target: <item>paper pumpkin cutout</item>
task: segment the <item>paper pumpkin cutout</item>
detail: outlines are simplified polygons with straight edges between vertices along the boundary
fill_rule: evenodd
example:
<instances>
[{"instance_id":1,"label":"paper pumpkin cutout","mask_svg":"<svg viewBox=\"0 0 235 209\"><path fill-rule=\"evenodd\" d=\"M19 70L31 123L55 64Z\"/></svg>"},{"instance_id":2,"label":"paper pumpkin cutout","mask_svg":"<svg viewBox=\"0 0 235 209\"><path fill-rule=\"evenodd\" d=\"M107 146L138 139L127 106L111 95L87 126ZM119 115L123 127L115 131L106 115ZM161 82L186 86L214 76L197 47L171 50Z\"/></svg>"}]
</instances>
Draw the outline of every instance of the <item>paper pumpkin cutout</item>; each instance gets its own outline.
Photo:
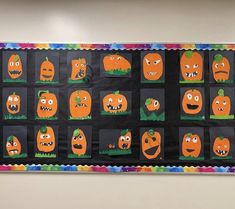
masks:
<instances>
[{"instance_id":1,"label":"paper pumpkin cutout","mask_svg":"<svg viewBox=\"0 0 235 209\"><path fill-rule=\"evenodd\" d=\"M47 56L44 61L41 63L40 70L40 81L53 81L53 80L55 73L55 69L54 65L48 58Z\"/></svg>"},{"instance_id":2,"label":"paper pumpkin cutout","mask_svg":"<svg viewBox=\"0 0 235 209\"><path fill-rule=\"evenodd\" d=\"M37 109L36 111L37 115L36 119L43 119L50 120L57 119L56 115L57 113L58 107L58 103L57 99L56 94L51 92L48 90L39 90L37 94L38 98Z\"/></svg>"},{"instance_id":3,"label":"paper pumpkin cutout","mask_svg":"<svg viewBox=\"0 0 235 209\"><path fill-rule=\"evenodd\" d=\"M84 133L81 129L77 128L78 129L74 130L73 135L71 141L71 145L73 154L80 156L80 155L84 155L86 153L87 147L87 141L86 137Z\"/></svg>"},{"instance_id":4,"label":"paper pumpkin cutout","mask_svg":"<svg viewBox=\"0 0 235 209\"><path fill-rule=\"evenodd\" d=\"M76 90L71 93L69 100L70 119L73 120L87 120L91 119L91 114L92 100L90 92L86 90Z\"/></svg>"},{"instance_id":5,"label":"paper pumpkin cutout","mask_svg":"<svg viewBox=\"0 0 235 209\"><path fill-rule=\"evenodd\" d=\"M217 93L217 94L213 99L212 104L211 102L212 115L210 115L210 118L213 119L233 119L235 115L231 114L232 106L232 104L230 96L226 94L224 89L220 88Z\"/></svg>"},{"instance_id":6,"label":"paper pumpkin cutout","mask_svg":"<svg viewBox=\"0 0 235 209\"><path fill-rule=\"evenodd\" d=\"M223 56L220 54L216 54L214 57L214 59L212 65L213 76L216 81L219 82L225 82L229 80L230 70L230 64L227 58Z\"/></svg>"},{"instance_id":7,"label":"paper pumpkin cutout","mask_svg":"<svg viewBox=\"0 0 235 209\"><path fill-rule=\"evenodd\" d=\"M7 139L6 148L7 152L10 157L14 157L21 154L21 144L19 140L16 136L11 135L11 137L10 135Z\"/></svg>"},{"instance_id":8,"label":"paper pumpkin cutout","mask_svg":"<svg viewBox=\"0 0 235 209\"><path fill-rule=\"evenodd\" d=\"M23 69L22 68L22 64L20 56L17 54L12 54L9 59L8 62L8 73L11 79L15 80L15 79L19 78L22 74Z\"/></svg>"},{"instance_id":9,"label":"paper pumpkin cutout","mask_svg":"<svg viewBox=\"0 0 235 209\"><path fill-rule=\"evenodd\" d=\"M101 154L113 156L118 155L126 155L131 154L132 136L131 131L128 129L103 129L105 130L100 130L100 139L99 147L100 145L99 152Z\"/></svg>"},{"instance_id":10,"label":"paper pumpkin cutout","mask_svg":"<svg viewBox=\"0 0 235 209\"><path fill-rule=\"evenodd\" d=\"M216 156L220 157L224 157L228 156L228 155L230 151L230 143L229 139L222 136L218 136L220 137L216 137L216 138L213 145L213 151Z\"/></svg>"},{"instance_id":11,"label":"paper pumpkin cutout","mask_svg":"<svg viewBox=\"0 0 235 209\"><path fill-rule=\"evenodd\" d=\"M146 120L159 121L163 121L165 120L164 103L164 90L162 89L141 89L141 99L140 116L140 120Z\"/></svg>"},{"instance_id":12,"label":"paper pumpkin cutout","mask_svg":"<svg viewBox=\"0 0 235 209\"><path fill-rule=\"evenodd\" d=\"M20 99L21 101L20 95L16 95L14 91L12 94L8 96L6 103L6 107L9 113L9 114L13 114L14 115L20 112L21 104Z\"/></svg>"},{"instance_id":13,"label":"paper pumpkin cutout","mask_svg":"<svg viewBox=\"0 0 235 209\"><path fill-rule=\"evenodd\" d=\"M36 150L35 157L42 158L55 158L56 156L55 152L56 146L56 136L54 131L52 127L50 126L42 126L38 129L36 137Z\"/></svg>"},{"instance_id":14,"label":"paper pumpkin cutout","mask_svg":"<svg viewBox=\"0 0 235 209\"><path fill-rule=\"evenodd\" d=\"M86 60L85 58L81 58L79 59L75 59L71 61L72 68L71 75L70 79L74 81L77 80L81 80L85 78L87 73L87 65Z\"/></svg>"},{"instance_id":15,"label":"paper pumpkin cutout","mask_svg":"<svg viewBox=\"0 0 235 209\"><path fill-rule=\"evenodd\" d=\"M150 129L146 131L142 134L141 141L141 149L142 153L146 159L156 159L159 155L161 152L161 136L159 132L152 129Z\"/></svg>"},{"instance_id":16,"label":"paper pumpkin cutout","mask_svg":"<svg viewBox=\"0 0 235 209\"><path fill-rule=\"evenodd\" d=\"M193 51L186 51L181 55L180 62L181 75L182 79L181 78L180 83L200 83L204 82L203 79L203 60L202 56L199 52Z\"/></svg>"}]
</instances>

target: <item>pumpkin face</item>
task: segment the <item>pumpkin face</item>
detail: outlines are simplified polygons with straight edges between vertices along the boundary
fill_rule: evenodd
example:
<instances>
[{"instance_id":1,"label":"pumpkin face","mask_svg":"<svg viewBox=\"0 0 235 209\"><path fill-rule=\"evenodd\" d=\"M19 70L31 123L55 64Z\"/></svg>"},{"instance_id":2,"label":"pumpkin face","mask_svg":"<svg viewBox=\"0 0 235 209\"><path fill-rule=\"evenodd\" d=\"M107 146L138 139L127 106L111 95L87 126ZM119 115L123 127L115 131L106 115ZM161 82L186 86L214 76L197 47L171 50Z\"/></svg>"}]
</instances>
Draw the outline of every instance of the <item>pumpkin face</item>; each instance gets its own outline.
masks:
<instances>
[{"instance_id":1,"label":"pumpkin face","mask_svg":"<svg viewBox=\"0 0 235 209\"><path fill-rule=\"evenodd\" d=\"M22 63L20 58L19 55L15 54L11 55L8 61L8 75L9 75L11 79L15 79L19 78L22 74L23 70Z\"/></svg>"},{"instance_id":2,"label":"pumpkin face","mask_svg":"<svg viewBox=\"0 0 235 209\"><path fill-rule=\"evenodd\" d=\"M202 80L203 72L203 60L201 55L197 52L187 51L182 54L180 61L181 74L184 80L189 81L198 81Z\"/></svg>"},{"instance_id":3,"label":"pumpkin face","mask_svg":"<svg viewBox=\"0 0 235 209\"><path fill-rule=\"evenodd\" d=\"M182 101L182 105L183 111L187 114L192 114L190 115L198 114L202 109L203 101L202 97L201 92L195 89L190 89L185 92Z\"/></svg>"},{"instance_id":4,"label":"pumpkin face","mask_svg":"<svg viewBox=\"0 0 235 209\"><path fill-rule=\"evenodd\" d=\"M230 68L230 64L227 58L222 56L221 54L216 54L214 57L214 59L212 65L213 76L216 81L225 81L229 80Z\"/></svg>"},{"instance_id":5,"label":"pumpkin face","mask_svg":"<svg viewBox=\"0 0 235 209\"><path fill-rule=\"evenodd\" d=\"M111 94L106 95L103 99L103 108L105 112L114 113L114 114L120 112L125 112L127 110L128 106L127 100L125 96L124 95L119 93L119 91L117 91Z\"/></svg>"},{"instance_id":6,"label":"pumpkin face","mask_svg":"<svg viewBox=\"0 0 235 209\"><path fill-rule=\"evenodd\" d=\"M213 151L216 156L220 157L224 157L229 155L230 149L230 143L229 139L222 136L218 137L216 137L216 138L213 145Z\"/></svg>"},{"instance_id":7,"label":"pumpkin face","mask_svg":"<svg viewBox=\"0 0 235 209\"><path fill-rule=\"evenodd\" d=\"M131 65L130 63L127 59L120 55L116 54L109 54L111 55L106 55L103 59L104 70L107 71L119 70L122 71L127 71L131 69Z\"/></svg>"},{"instance_id":8,"label":"pumpkin face","mask_svg":"<svg viewBox=\"0 0 235 209\"><path fill-rule=\"evenodd\" d=\"M188 133L184 135L182 142L182 152L183 156L188 157L195 157L195 158L199 156L201 151L201 140L199 136L200 135L189 133Z\"/></svg>"},{"instance_id":9,"label":"pumpkin face","mask_svg":"<svg viewBox=\"0 0 235 209\"><path fill-rule=\"evenodd\" d=\"M58 106L58 104L56 96L54 93L50 93L49 91L40 91L39 90L38 95L39 100L38 98L37 110L37 114L39 118L48 118L52 117L56 114Z\"/></svg>"},{"instance_id":10,"label":"pumpkin face","mask_svg":"<svg viewBox=\"0 0 235 209\"><path fill-rule=\"evenodd\" d=\"M145 55L143 61L143 70L144 78L147 80L157 80L162 77L163 71L163 61L161 55L157 53L149 53Z\"/></svg>"},{"instance_id":11,"label":"pumpkin face","mask_svg":"<svg viewBox=\"0 0 235 209\"><path fill-rule=\"evenodd\" d=\"M54 132L52 128L52 127L47 126L43 126L38 130L37 137L37 149L41 152L46 152L46 153L54 151L56 145L56 141Z\"/></svg>"},{"instance_id":12,"label":"pumpkin face","mask_svg":"<svg viewBox=\"0 0 235 209\"><path fill-rule=\"evenodd\" d=\"M12 157L13 156L20 155L21 153L21 144L18 138L17 137L12 135L11 137L10 135L7 139L6 146L6 148L8 155Z\"/></svg>"},{"instance_id":13,"label":"pumpkin face","mask_svg":"<svg viewBox=\"0 0 235 209\"><path fill-rule=\"evenodd\" d=\"M145 105L149 112L150 111L151 112L156 111L160 109L160 103L157 99L150 98L146 99L145 104Z\"/></svg>"},{"instance_id":14,"label":"pumpkin face","mask_svg":"<svg viewBox=\"0 0 235 209\"><path fill-rule=\"evenodd\" d=\"M127 129L128 130L123 130L121 133L121 135L118 140L118 148L123 150L126 149L130 149L131 145L132 137L131 132Z\"/></svg>"},{"instance_id":15,"label":"pumpkin face","mask_svg":"<svg viewBox=\"0 0 235 209\"><path fill-rule=\"evenodd\" d=\"M77 128L79 129L74 130L73 135L71 141L71 146L73 154L79 155L77 156L84 155L86 153L87 147L87 141L86 137L84 133L81 129Z\"/></svg>"},{"instance_id":16,"label":"pumpkin face","mask_svg":"<svg viewBox=\"0 0 235 209\"><path fill-rule=\"evenodd\" d=\"M224 91L223 89L219 89L218 94L219 95L215 97L212 103L212 110L214 115L222 116L226 116L230 114L231 106L231 101L229 97L224 95Z\"/></svg>"},{"instance_id":17,"label":"pumpkin face","mask_svg":"<svg viewBox=\"0 0 235 209\"><path fill-rule=\"evenodd\" d=\"M161 137L160 133L151 129L150 130L143 133L141 140L141 146L143 155L148 159L155 159L160 154L161 150Z\"/></svg>"},{"instance_id":18,"label":"pumpkin face","mask_svg":"<svg viewBox=\"0 0 235 209\"><path fill-rule=\"evenodd\" d=\"M48 60L48 57L46 57L46 60L41 63L40 70L40 81L52 81L54 77L55 72L54 65L51 61Z\"/></svg>"},{"instance_id":19,"label":"pumpkin face","mask_svg":"<svg viewBox=\"0 0 235 209\"><path fill-rule=\"evenodd\" d=\"M71 80L80 80L86 77L87 72L87 68L86 59L84 58L80 58L82 59L72 60L72 67L71 76Z\"/></svg>"},{"instance_id":20,"label":"pumpkin face","mask_svg":"<svg viewBox=\"0 0 235 209\"><path fill-rule=\"evenodd\" d=\"M72 92L70 96L69 103L70 111L70 115L74 118L82 118L87 117L89 116L91 112L91 108L92 102L91 97L89 92L84 90L79 90Z\"/></svg>"},{"instance_id":21,"label":"pumpkin face","mask_svg":"<svg viewBox=\"0 0 235 209\"><path fill-rule=\"evenodd\" d=\"M14 94L9 95L7 99L6 104L7 111L11 114L14 114L12 115L19 113L20 111L21 105L20 101L21 102L20 96L15 94L15 92L12 93Z\"/></svg>"}]
</instances>

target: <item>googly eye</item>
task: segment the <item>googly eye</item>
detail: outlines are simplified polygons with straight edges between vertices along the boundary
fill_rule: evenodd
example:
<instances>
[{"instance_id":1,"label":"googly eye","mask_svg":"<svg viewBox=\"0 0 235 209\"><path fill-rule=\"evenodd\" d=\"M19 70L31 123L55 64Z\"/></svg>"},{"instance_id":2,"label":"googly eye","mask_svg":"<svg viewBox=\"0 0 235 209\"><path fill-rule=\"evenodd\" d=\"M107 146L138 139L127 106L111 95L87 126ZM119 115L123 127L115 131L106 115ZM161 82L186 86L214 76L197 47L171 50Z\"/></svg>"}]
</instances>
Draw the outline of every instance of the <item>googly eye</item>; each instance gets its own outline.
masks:
<instances>
[{"instance_id":1,"label":"googly eye","mask_svg":"<svg viewBox=\"0 0 235 209\"><path fill-rule=\"evenodd\" d=\"M44 139L45 138L43 133L42 135L41 133L40 138L40 139Z\"/></svg>"},{"instance_id":2,"label":"googly eye","mask_svg":"<svg viewBox=\"0 0 235 209\"><path fill-rule=\"evenodd\" d=\"M83 140L83 136L81 135L79 135L78 139L81 140Z\"/></svg>"},{"instance_id":3,"label":"googly eye","mask_svg":"<svg viewBox=\"0 0 235 209\"><path fill-rule=\"evenodd\" d=\"M130 141L132 139L128 136L126 136L126 141Z\"/></svg>"},{"instance_id":4,"label":"googly eye","mask_svg":"<svg viewBox=\"0 0 235 209\"><path fill-rule=\"evenodd\" d=\"M145 61L147 65L150 65L152 63L146 58L145 57Z\"/></svg>"},{"instance_id":5,"label":"googly eye","mask_svg":"<svg viewBox=\"0 0 235 209\"><path fill-rule=\"evenodd\" d=\"M188 93L187 96L187 97L190 101L192 98L192 94Z\"/></svg>"},{"instance_id":6,"label":"googly eye","mask_svg":"<svg viewBox=\"0 0 235 209\"><path fill-rule=\"evenodd\" d=\"M191 140L191 138L190 137L186 137L186 142L190 142Z\"/></svg>"},{"instance_id":7,"label":"googly eye","mask_svg":"<svg viewBox=\"0 0 235 209\"><path fill-rule=\"evenodd\" d=\"M224 67L226 65L223 63L221 63L221 66Z\"/></svg>"},{"instance_id":8,"label":"googly eye","mask_svg":"<svg viewBox=\"0 0 235 209\"><path fill-rule=\"evenodd\" d=\"M154 104L155 107L159 105L159 103L157 99L156 101L155 99Z\"/></svg>"},{"instance_id":9,"label":"googly eye","mask_svg":"<svg viewBox=\"0 0 235 209\"><path fill-rule=\"evenodd\" d=\"M86 96L82 99L87 100L87 97Z\"/></svg>"},{"instance_id":10,"label":"googly eye","mask_svg":"<svg viewBox=\"0 0 235 209\"><path fill-rule=\"evenodd\" d=\"M15 96L14 101L18 102L16 101L19 101L19 99L20 98L16 97Z\"/></svg>"},{"instance_id":11,"label":"googly eye","mask_svg":"<svg viewBox=\"0 0 235 209\"><path fill-rule=\"evenodd\" d=\"M48 104L51 105L53 104L53 100L51 98L49 101L48 99Z\"/></svg>"},{"instance_id":12,"label":"googly eye","mask_svg":"<svg viewBox=\"0 0 235 209\"><path fill-rule=\"evenodd\" d=\"M198 64L194 64L193 67L194 69L198 68L199 65Z\"/></svg>"},{"instance_id":13,"label":"googly eye","mask_svg":"<svg viewBox=\"0 0 235 209\"><path fill-rule=\"evenodd\" d=\"M148 143L148 139L146 138L144 142L147 144Z\"/></svg>"},{"instance_id":14,"label":"googly eye","mask_svg":"<svg viewBox=\"0 0 235 209\"><path fill-rule=\"evenodd\" d=\"M17 146L17 143L15 142L14 141L13 146Z\"/></svg>"},{"instance_id":15,"label":"googly eye","mask_svg":"<svg viewBox=\"0 0 235 209\"><path fill-rule=\"evenodd\" d=\"M123 143L125 141L125 137L124 136L120 136L122 137L120 138Z\"/></svg>"},{"instance_id":16,"label":"googly eye","mask_svg":"<svg viewBox=\"0 0 235 209\"><path fill-rule=\"evenodd\" d=\"M122 103L122 98L118 98L118 103Z\"/></svg>"},{"instance_id":17,"label":"googly eye","mask_svg":"<svg viewBox=\"0 0 235 209\"><path fill-rule=\"evenodd\" d=\"M218 68L219 66L219 64L217 62L215 65L215 68Z\"/></svg>"},{"instance_id":18,"label":"googly eye","mask_svg":"<svg viewBox=\"0 0 235 209\"><path fill-rule=\"evenodd\" d=\"M114 101L112 100L114 99L110 98L108 100L110 103Z\"/></svg>"},{"instance_id":19,"label":"googly eye","mask_svg":"<svg viewBox=\"0 0 235 209\"><path fill-rule=\"evenodd\" d=\"M77 136L72 138L74 139L72 140L77 141L78 137Z\"/></svg>"},{"instance_id":20,"label":"googly eye","mask_svg":"<svg viewBox=\"0 0 235 209\"><path fill-rule=\"evenodd\" d=\"M6 146L9 147L12 145L9 143L7 143Z\"/></svg>"},{"instance_id":21,"label":"googly eye","mask_svg":"<svg viewBox=\"0 0 235 209\"><path fill-rule=\"evenodd\" d=\"M217 99L215 103L218 105L220 103Z\"/></svg>"},{"instance_id":22,"label":"googly eye","mask_svg":"<svg viewBox=\"0 0 235 209\"><path fill-rule=\"evenodd\" d=\"M117 60L121 60L121 57L118 57Z\"/></svg>"},{"instance_id":23,"label":"googly eye","mask_svg":"<svg viewBox=\"0 0 235 209\"><path fill-rule=\"evenodd\" d=\"M197 103L199 100L199 96L195 96L194 99Z\"/></svg>"},{"instance_id":24,"label":"googly eye","mask_svg":"<svg viewBox=\"0 0 235 209\"><path fill-rule=\"evenodd\" d=\"M226 105L227 104L226 101L223 101L223 105Z\"/></svg>"},{"instance_id":25,"label":"googly eye","mask_svg":"<svg viewBox=\"0 0 235 209\"><path fill-rule=\"evenodd\" d=\"M197 143L198 140L195 136L192 141L194 142L192 143Z\"/></svg>"},{"instance_id":26,"label":"googly eye","mask_svg":"<svg viewBox=\"0 0 235 209\"><path fill-rule=\"evenodd\" d=\"M185 69L189 69L191 67L189 65L185 65Z\"/></svg>"},{"instance_id":27,"label":"googly eye","mask_svg":"<svg viewBox=\"0 0 235 209\"><path fill-rule=\"evenodd\" d=\"M85 67L85 65L83 64L81 64L81 67Z\"/></svg>"},{"instance_id":28,"label":"googly eye","mask_svg":"<svg viewBox=\"0 0 235 209\"><path fill-rule=\"evenodd\" d=\"M15 62L15 65L18 66L21 64L19 62Z\"/></svg>"},{"instance_id":29,"label":"googly eye","mask_svg":"<svg viewBox=\"0 0 235 209\"><path fill-rule=\"evenodd\" d=\"M41 103L46 104L46 99L41 99L41 101L40 99Z\"/></svg>"},{"instance_id":30,"label":"googly eye","mask_svg":"<svg viewBox=\"0 0 235 209\"><path fill-rule=\"evenodd\" d=\"M14 66L14 62L10 62L9 64L11 67Z\"/></svg>"},{"instance_id":31,"label":"googly eye","mask_svg":"<svg viewBox=\"0 0 235 209\"><path fill-rule=\"evenodd\" d=\"M8 101L13 101L13 99L10 95L8 98Z\"/></svg>"},{"instance_id":32,"label":"googly eye","mask_svg":"<svg viewBox=\"0 0 235 209\"><path fill-rule=\"evenodd\" d=\"M154 63L156 66L159 62L160 64L160 60L155 60Z\"/></svg>"},{"instance_id":33,"label":"googly eye","mask_svg":"<svg viewBox=\"0 0 235 209\"><path fill-rule=\"evenodd\" d=\"M50 134L46 134L45 136L48 140L50 138Z\"/></svg>"},{"instance_id":34,"label":"googly eye","mask_svg":"<svg viewBox=\"0 0 235 209\"><path fill-rule=\"evenodd\" d=\"M110 60L114 60L114 57L112 56L110 56Z\"/></svg>"},{"instance_id":35,"label":"googly eye","mask_svg":"<svg viewBox=\"0 0 235 209\"><path fill-rule=\"evenodd\" d=\"M79 66L78 62L77 64L76 62L75 67L77 67L78 69Z\"/></svg>"}]
</instances>

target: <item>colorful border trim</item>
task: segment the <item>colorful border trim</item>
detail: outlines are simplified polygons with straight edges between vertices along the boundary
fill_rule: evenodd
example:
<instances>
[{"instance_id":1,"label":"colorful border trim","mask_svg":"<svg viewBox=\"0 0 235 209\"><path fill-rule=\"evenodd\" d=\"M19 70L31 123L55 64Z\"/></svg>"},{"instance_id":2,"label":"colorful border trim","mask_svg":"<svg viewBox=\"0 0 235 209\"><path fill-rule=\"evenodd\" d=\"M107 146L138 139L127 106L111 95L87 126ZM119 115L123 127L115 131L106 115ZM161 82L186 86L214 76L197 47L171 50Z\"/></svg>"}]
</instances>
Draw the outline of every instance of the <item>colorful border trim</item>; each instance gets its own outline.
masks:
<instances>
[{"instance_id":1,"label":"colorful border trim","mask_svg":"<svg viewBox=\"0 0 235 209\"><path fill-rule=\"evenodd\" d=\"M217 44L197 43L199 44L191 43L137 43L121 43L99 44L90 44L82 43L78 44L74 43L67 44L63 43L0 43L0 49L43 49L66 50L177 50L177 49L181 50L185 49L186 50L235 50L235 44L228 44L230 43L222 44Z\"/></svg>"},{"instance_id":2,"label":"colorful border trim","mask_svg":"<svg viewBox=\"0 0 235 209\"><path fill-rule=\"evenodd\" d=\"M14 172L21 171L36 172L59 171L66 172L89 173L155 173L185 173L189 174L202 173L215 173L230 174L235 173L235 167L216 167L208 166L210 167L201 166L203 167L185 166L186 167L178 166L109 166L67 165L45 165L47 164L39 165L22 165L0 165L0 172ZM210 44L200 43L196 44L190 43L167 43L145 43L147 44L139 43L131 43L127 44L121 43L99 44L88 44L82 43L78 44L48 43L0 43L0 49L39 49L68 50L235 50L235 44Z\"/></svg>"}]
</instances>

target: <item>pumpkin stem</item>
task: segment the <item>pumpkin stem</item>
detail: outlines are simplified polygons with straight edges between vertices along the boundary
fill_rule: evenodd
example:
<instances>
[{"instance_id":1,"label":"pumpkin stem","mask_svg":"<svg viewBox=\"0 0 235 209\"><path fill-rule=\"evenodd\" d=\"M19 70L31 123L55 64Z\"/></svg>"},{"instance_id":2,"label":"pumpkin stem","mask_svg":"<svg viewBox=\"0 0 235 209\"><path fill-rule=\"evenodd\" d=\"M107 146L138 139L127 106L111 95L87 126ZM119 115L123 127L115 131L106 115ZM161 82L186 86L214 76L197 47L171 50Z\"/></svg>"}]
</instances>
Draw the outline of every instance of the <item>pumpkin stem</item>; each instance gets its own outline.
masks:
<instances>
[{"instance_id":1,"label":"pumpkin stem","mask_svg":"<svg viewBox=\"0 0 235 209\"><path fill-rule=\"evenodd\" d=\"M153 129L149 129L148 132L149 135L152 136L154 135L154 130Z\"/></svg>"},{"instance_id":2,"label":"pumpkin stem","mask_svg":"<svg viewBox=\"0 0 235 209\"><path fill-rule=\"evenodd\" d=\"M38 94L39 99L41 96L41 94L45 93L49 93L49 90L40 90L39 89Z\"/></svg>"},{"instance_id":3,"label":"pumpkin stem","mask_svg":"<svg viewBox=\"0 0 235 209\"><path fill-rule=\"evenodd\" d=\"M17 62L20 58L18 54L17 53L14 57L14 62Z\"/></svg>"},{"instance_id":4,"label":"pumpkin stem","mask_svg":"<svg viewBox=\"0 0 235 209\"><path fill-rule=\"evenodd\" d=\"M224 96L224 90L223 89L219 89L218 92L219 97L220 96Z\"/></svg>"},{"instance_id":5,"label":"pumpkin stem","mask_svg":"<svg viewBox=\"0 0 235 209\"><path fill-rule=\"evenodd\" d=\"M7 142L10 142L10 144L13 140L13 135L7 137Z\"/></svg>"},{"instance_id":6,"label":"pumpkin stem","mask_svg":"<svg viewBox=\"0 0 235 209\"><path fill-rule=\"evenodd\" d=\"M219 139L222 140L224 139L224 136L219 136Z\"/></svg>"},{"instance_id":7,"label":"pumpkin stem","mask_svg":"<svg viewBox=\"0 0 235 209\"><path fill-rule=\"evenodd\" d=\"M78 128L73 131L73 136L76 137L80 134L80 129Z\"/></svg>"},{"instance_id":8,"label":"pumpkin stem","mask_svg":"<svg viewBox=\"0 0 235 209\"><path fill-rule=\"evenodd\" d=\"M121 92L118 90L116 91L114 91L113 94L117 95Z\"/></svg>"},{"instance_id":9,"label":"pumpkin stem","mask_svg":"<svg viewBox=\"0 0 235 209\"><path fill-rule=\"evenodd\" d=\"M11 94L15 95L17 93L14 92Z\"/></svg>"},{"instance_id":10,"label":"pumpkin stem","mask_svg":"<svg viewBox=\"0 0 235 209\"><path fill-rule=\"evenodd\" d=\"M122 130L121 131L121 136L123 136L127 134L129 130L130 129L124 129Z\"/></svg>"},{"instance_id":11,"label":"pumpkin stem","mask_svg":"<svg viewBox=\"0 0 235 209\"><path fill-rule=\"evenodd\" d=\"M47 126L43 126L39 129L41 133L47 133Z\"/></svg>"},{"instance_id":12,"label":"pumpkin stem","mask_svg":"<svg viewBox=\"0 0 235 209\"><path fill-rule=\"evenodd\" d=\"M214 56L214 60L216 63L220 63L222 61L223 57L221 54L217 54Z\"/></svg>"},{"instance_id":13,"label":"pumpkin stem","mask_svg":"<svg viewBox=\"0 0 235 209\"><path fill-rule=\"evenodd\" d=\"M147 98L145 102L145 104L146 106L151 104L151 98Z\"/></svg>"},{"instance_id":14,"label":"pumpkin stem","mask_svg":"<svg viewBox=\"0 0 235 209\"><path fill-rule=\"evenodd\" d=\"M48 57L45 57L46 61L49 61Z\"/></svg>"},{"instance_id":15,"label":"pumpkin stem","mask_svg":"<svg viewBox=\"0 0 235 209\"><path fill-rule=\"evenodd\" d=\"M193 54L193 52L191 51L187 51L186 50L185 55L187 58L191 58Z\"/></svg>"},{"instance_id":16,"label":"pumpkin stem","mask_svg":"<svg viewBox=\"0 0 235 209\"><path fill-rule=\"evenodd\" d=\"M190 137L192 136L192 133L186 133L188 134L185 136Z\"/></svg>"}]
</instances>

